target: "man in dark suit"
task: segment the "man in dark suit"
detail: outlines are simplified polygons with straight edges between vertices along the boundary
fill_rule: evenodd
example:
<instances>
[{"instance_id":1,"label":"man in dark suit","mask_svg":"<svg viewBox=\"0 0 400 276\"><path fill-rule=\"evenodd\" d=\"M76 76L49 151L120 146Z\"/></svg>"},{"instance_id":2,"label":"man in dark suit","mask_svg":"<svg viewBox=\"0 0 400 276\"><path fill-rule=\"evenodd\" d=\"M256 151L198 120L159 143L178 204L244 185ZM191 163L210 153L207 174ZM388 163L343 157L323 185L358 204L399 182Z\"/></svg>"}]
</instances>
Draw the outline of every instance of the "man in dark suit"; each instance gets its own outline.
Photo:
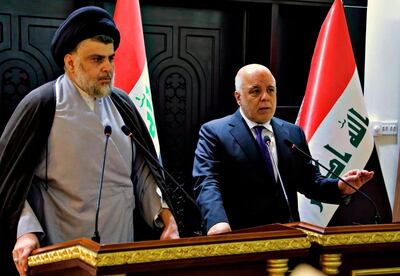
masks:
<instances>
[{"instance_id":1,"label":"man in dark suit","mask_svg":"<svg viewBox=\"0 0 400 276\"><path fill-rule=\"evenodd\" d=\"M275 79L269 69L259 64L249 64L239 70L235 79L235 97L239 107L234 114L208 122L202 126L194 160L193 175L196 180L194 190L198 204L205 221L208 235L227 232L238 229L273 223L282 223L299 220L297 201L297 192L301 192L306 196L323 202L339 204L355 191L340 180L323 177L316 166L302 156L294 154L284 141L289 140L309 154L305 136L300 127L277 118L273 117L276 109L277 92ZM342 177L358 189L372 177L374 173L365 170L351 170ZM269 139L269 150L265 148L266 135ZM278 169L283 182L279 182ZM278 170L272 165L276 163Z\"/></svg>"}]
</instances>

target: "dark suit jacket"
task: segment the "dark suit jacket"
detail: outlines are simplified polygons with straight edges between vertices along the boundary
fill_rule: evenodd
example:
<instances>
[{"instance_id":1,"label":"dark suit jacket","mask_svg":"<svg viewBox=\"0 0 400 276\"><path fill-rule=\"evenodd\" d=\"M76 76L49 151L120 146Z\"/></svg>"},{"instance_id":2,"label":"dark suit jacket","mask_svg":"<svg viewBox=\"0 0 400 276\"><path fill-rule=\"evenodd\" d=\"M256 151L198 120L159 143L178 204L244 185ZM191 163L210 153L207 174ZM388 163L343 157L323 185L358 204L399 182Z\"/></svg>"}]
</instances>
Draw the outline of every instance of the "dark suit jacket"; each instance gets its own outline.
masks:
<instances>
[{"instance_id":1,"label":"dark suit jacket","mask_svg":"<svg viewBox=\"0 0 400 276\"><path fill-rule=\"evenodd\" d=\"M233 230L278 222L284 223L289 221L289 214L287 205L280 185L271 183L265 164L253 135L240 113L239 108L234 114L208 122L201 127L194 161L193 174L196 181L194 188L196 199L206 223L207 229L219 222L229 222ZM299 220L297 201L297 192L301 192L308 197L330 203L340 203L341 196L335 179L326 178L320 174L318 169L308 160L292 151L284 142L286 138L305 151L309 153L304 133L300 127L277 118L272 118L271 122L274 132L277 150L279 170L288 196L293 217L295 221Z\"/></svg>"}]
</instances>

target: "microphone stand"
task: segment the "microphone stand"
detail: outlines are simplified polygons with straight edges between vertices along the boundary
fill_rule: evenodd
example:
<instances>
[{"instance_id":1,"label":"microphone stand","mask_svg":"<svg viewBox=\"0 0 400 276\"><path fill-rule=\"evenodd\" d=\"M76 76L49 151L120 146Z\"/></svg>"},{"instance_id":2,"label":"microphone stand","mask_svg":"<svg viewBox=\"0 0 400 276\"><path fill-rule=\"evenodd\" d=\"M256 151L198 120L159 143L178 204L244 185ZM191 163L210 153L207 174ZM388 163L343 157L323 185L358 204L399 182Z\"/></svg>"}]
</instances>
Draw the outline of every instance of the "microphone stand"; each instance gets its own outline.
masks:
<instances>
[{"instance_id":1,"label":"microphone stand","mask_svg":"<svg viewBox=\"0 0 400 276\"><path fill-rule=\"evenodd\" d=\"M106 135L106 139L104 151L103 161L102 166L101 175L98 192L95 221L95 228L94 235L92 238L92 240L98 243L100 243L100 237L98 229L98 221L100 206L101 196L103 184L104 173L106 157L108 143L112 130L111 131L111 126L107 125L104 130L104 134Z\"/></svg>"},{"instance_id":2,"label":"microphone stand","mask_svg":"<svg viewBox=\"0 0 400 276\"><path fill-rule=\"evenodd\" d=\"M348 186L355 190L357 192L364 196L373 206L375 210L375 214L374 219L375 224L379 224L381 221L381 217L378 209L374 201L365 193L359 189L355 187L347 181L342 178L333 171L325 166L317 160L315 159L310 155L305 152L289 140L285 140L284 143L292 149L296 150L317 164L322 167L326 170L344 183Z\"/></svg>"},{"instance_id":3,"label":"microphone stand","mask_svg":"<svg viewBox=\"0 0 400 276\"><path fill-rule=\"evenodd\" d=\"M294 221L290 204L285 188L283 182L277 165L273 156L270 148L271 140L269 136L265 136L264 139L265 144L266 142L268 152L272 161L272 163L277 173L278 179L279 182L285 198L288 209L289 215L289 222L294 222Z\"/></svg>"}]
</instances>

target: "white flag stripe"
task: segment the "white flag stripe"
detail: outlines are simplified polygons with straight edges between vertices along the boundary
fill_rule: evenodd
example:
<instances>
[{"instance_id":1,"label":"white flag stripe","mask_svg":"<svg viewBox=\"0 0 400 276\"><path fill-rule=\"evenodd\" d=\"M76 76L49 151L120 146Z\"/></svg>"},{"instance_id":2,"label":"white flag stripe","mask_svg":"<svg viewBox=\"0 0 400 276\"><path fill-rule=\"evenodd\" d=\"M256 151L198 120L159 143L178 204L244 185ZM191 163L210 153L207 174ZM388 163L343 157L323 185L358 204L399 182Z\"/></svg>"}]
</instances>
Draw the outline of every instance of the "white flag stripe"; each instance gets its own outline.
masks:
<instances>
[{"instance_id":1,"label":"white flag stripe","mask_svg":"<svg viewBox=\"0 0 400 276\"><path fill-rule=\"evenodd\" d=\"M319 225L323 227L327 226L332 217L337 209L338 205L323 203L322 202L323 206L322 211L319 206L314 204L310 204L310 200L303 195L298 192L298 202L301 207L299 210L300 216L300 220L306 222L316 225Z\"/></svg>"},{"instance_id":2,"label":"white flag stripe","mask_svg":"<svg viewBox=\"0 0 400 276\"><path fill-rule=\"evenodd\" d=\"M147 61L143 70L137 82L133 88L129 93L130 97L134 103L149 130L152 139L158 156L160 157L160 146L158 137L157 132L154 110L152 102L152 96L150 90L150 84L148 70L147 65ZM154 123L152 126L151 122L148 118L150 115ZM149 93L146 93L146 89L147 89ZM153 133L155 134L151 135Z\"/></svg>"},{"instance_id":3,"label":"white flag stripe","mask_svg":"<svg viewBox=\"0 0 400 276\"><path fill-rule=\"evenodd\" d=\"M352 130L349 125L354 123L350 121L348 117L356 118L356 121L360 121L360 117L364 119L368 117L366 109L363 101L363 97L357 69L355 69L353 76L342 94L314 134L312 138L309 142L310 151L313 157L318 160L327 167L330 167L329 161L335 159L335 163L340 164L344 166L340 173L342 174L351 169L364 168L368 161L372 152L374 144L372 133L364 122L359 122L360 125L356 125L361 131L359 144L355 147L350 141L350 130L355 137L357 133ZM323 203L322 213L319 205L310 204L310 200L299 194L299 206L305 206L299 209L301 220L326 227L336 210L338 205L327 204ZM345 161L324 147L328 145L342 155L348 154L351 157ZM321 167L321 173L326 176L327 172ZM353 109L359 117L348 111ZM367 131L362 135L363 130ZM332 167L333 171L336 168Z\"/></svg>"},{"instance_id":4,"label":"white flag stripe","mask_svg":"<svg viewBox=\"0 0 400 276\"><path fill-rule=\"evenodd\" d=\"M361 87L357 70L355 70L352 78L341 96L337 101L328 115L323 121L309 142L309 146L313 157L319 160L329 160L335 157L333 154L328 152L324 147L326 144L330 144L341 152L346 152L352 154L350 161L346 164L346 168L343 173L351 169L364 168L373 150L374 142L371 130L369 129L362 140L359 146L356 149L350 142L349 130L347 117L349 109L353 108L364 118L368 117L366 109L363 100L363 96L361 92ZM344 125L341 129L341 121ZM321 162L326 166L329 164Z\"/></svg>"}]
</instances>

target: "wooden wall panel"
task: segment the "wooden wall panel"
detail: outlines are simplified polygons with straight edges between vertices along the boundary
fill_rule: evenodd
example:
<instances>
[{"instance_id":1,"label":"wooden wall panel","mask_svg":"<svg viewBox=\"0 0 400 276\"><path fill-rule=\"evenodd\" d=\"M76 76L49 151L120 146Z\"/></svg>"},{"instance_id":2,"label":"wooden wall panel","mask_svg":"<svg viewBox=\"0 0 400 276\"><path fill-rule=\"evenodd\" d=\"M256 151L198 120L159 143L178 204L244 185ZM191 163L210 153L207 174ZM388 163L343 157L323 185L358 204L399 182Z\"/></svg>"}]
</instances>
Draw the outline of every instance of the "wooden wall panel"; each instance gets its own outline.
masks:
<instances>
[{"instance_id":1,"label":"wooden wall panel","mask_svg":"<svg viewBox=\"0 0 400 276\"><path fill-rule=\"evenodd\" d=\"M50 79L55 78L57 71L57 67L52 60L48 48L52 37L61 20L51 19L41 19L28 16L14 16L10 14L2 14L0 19L3 31L2 40L0 46L1 55L0 58L0 81L1 85L0 104L0 127L2 129L14 109L18 103L28 92Z\"/></svg>"},{"instance_id":2,"label":"wooden wall panel","mask_svg":"<svg viewBox=\"0 0 400 276\"><path fill-rule=\"evenodd\" d=\"M55 79L63 71L54 62L50 53L50 43L54 33L59 25L70 12L79 6L73 1L58 1L54 2L41 0L35 1L22 0L20 1L4 1L0 6L0 133L2 132L8 120L19 101L29 92L35 88L48 81ZM85 4L87 1L83 1L79 4Z\"/></svg>"},{"instance_id":3,"label":"wooden wall panel","mask_svg":"<svg viewBox=\"0 0 400 276\"><path fill-rule=\"evenodd\" d=\"M232 46L230 50L236 52L234 60L228 60L228 56L222 52L231 44L236 45L235 41L240 41L242 24L236 24L233 20L237 20L237 16L243 16L241 11L232 11L231 14L216 9L202 10L187 8L169 7L167 13L165 7L142 6L142 13L149 71L158 132L159 132L162 157L166 166L180 182L189 184L191 180L191 168L193 161L193 153L197 142L198 132L201 124L226 112L226 107L230 105L230 109L236 108L233 99L233 83L234 73L232 69L232 64L238 64L235 69L242 63L240 48ZM228 81L231 85L228 102L225 106L221 102L227 99L222 96L223 87ZM232 36L227 29L236 26L239 30L239 36ZM223 75L229 75L226 80L221 80ZM227 67L228 62L231 66Z\"/></svg>"}]
</instances>

